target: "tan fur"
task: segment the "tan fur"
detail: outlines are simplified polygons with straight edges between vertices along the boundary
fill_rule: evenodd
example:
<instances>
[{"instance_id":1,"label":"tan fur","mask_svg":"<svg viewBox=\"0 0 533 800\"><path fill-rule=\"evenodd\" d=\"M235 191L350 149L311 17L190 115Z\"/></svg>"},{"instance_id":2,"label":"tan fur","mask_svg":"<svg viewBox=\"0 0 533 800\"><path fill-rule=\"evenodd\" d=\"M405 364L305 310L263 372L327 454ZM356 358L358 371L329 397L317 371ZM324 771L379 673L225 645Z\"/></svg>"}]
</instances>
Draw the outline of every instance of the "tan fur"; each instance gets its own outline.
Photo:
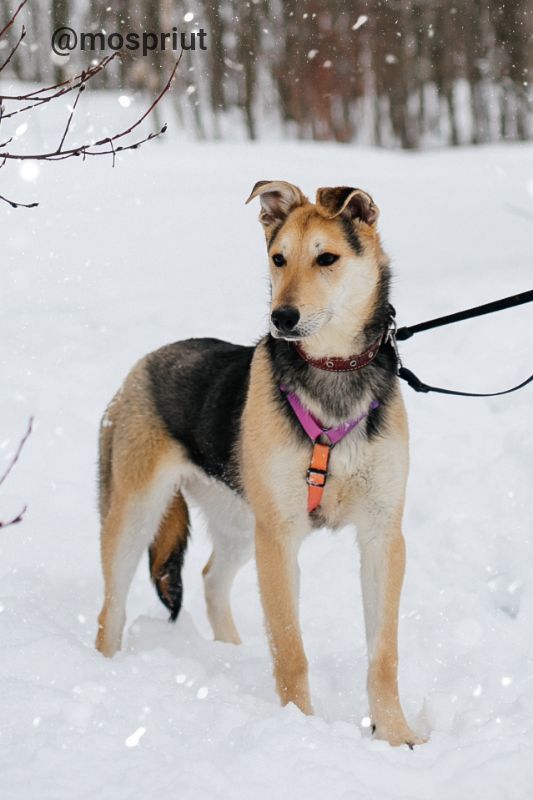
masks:
<instances>
[{"instance_id":1,"label":"tan fur","mask_svg":"<svg viewBox=\"0 0 533 800\"><path fill-rule=\"evenodd\" d=\"M242 458L245 489L256 515L256 556L259 582L274 665L274 672L278 693L283 703L294 702L306 713L311 713L306 660L298 620L298 548L310 526L305 508L306 498L305 483L302 479L309 462L309 448L292 443L286 420L272 399L272 378L266 353L259 346L253 361L249 394L243 419ZM369 642L369 666L368 689L371 714L377 735L393 744L418 743L422 741L407 725L399 701L397 682L397 637L398 607L404 569L404 544L400 526L408 464L406 415L399 392L389 406L387 421L391 431L390 438L376 444L360 443L355 454L341 444L332 452L330 473L322 509L325 524L335 526L357 521L363 558L367 549L375 548L375 519L387 520L381 535L378 575L371 588L377 608L377 622L374 640Z\"/></svg>"},{"instance_id":2,"label":"tan fur","mask_svg":"<svg viewBox=\"0 0 533 800\"><path fill-rule=\"evenodd\" d=\"M100 479L102 502L101 558L105 586L103 607L100 613L96 646L104 655L111 655L118 649L116 631L108 636L108 624L110 609L117 591L115 574L119 566L117 562L120 544L125 535L126 517L134 498L141 495L153 479L157 469L168 455L176 449L156 415L149 397L145 364L143 359L131 372L108 408L101 425L101 440L106 468ZM170 535L163 521L163 540L168 547ZM171 515L171 520L177 515L175 510ZM166 512L166 508L161 511L161 517ZM180 507L179 514L184 515Z\"/></svg>"},{"instance_id":3,"label":"tan fur","mask_svg":"<svg viewBox=\"0 0 533 800\"><path fill-rule=\"evenodd\" d=\"M307 202L293 210L269 249L269 254L282 253L288 264L282 269L277 268L270 258L270 269L272 285L272 308L289 305L297 306L305 323L317 331L306 339L306 352L315 359L330 355L347 357L357 349L364 323L370 318L375 303L380 264L386 257L382 251L378 233L374 227L363 223L358 227L358 235L364 246L364 256L357 257L348 244L337 219L325 217L315 205ZM316 267L315 260L318 252L330 251L340 256L343 268L321 269ZM333 314L339 323L334 326L327 325ZM272 230L269 224L266 228L267 237ZM354 321L360 321L359 327Z\"/></svg>"},{"instance_id":4,"label":"tan fur","mask_svg":"<svg viewBox=\"0 0 533 800\"><path fill-rule=\"evenodd\" d=\"M108 431L111 438L112 456L112 466L110 477L113 490L139 491L148 483L161 456L171 448L173 444L156 413L149 394L145 360L143 358L130 372L121 388L108 408L102 423L101 431Z\"/></svg>"}]
</instances>

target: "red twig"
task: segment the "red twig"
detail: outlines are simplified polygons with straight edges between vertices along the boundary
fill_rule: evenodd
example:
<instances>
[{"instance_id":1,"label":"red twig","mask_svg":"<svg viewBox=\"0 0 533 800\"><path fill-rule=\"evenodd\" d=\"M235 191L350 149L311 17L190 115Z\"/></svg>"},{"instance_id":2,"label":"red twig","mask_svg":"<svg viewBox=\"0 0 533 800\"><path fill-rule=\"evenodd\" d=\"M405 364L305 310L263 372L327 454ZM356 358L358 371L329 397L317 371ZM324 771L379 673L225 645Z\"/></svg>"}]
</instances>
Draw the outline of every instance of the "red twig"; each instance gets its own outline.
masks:
<instances>
[{"instance_id":1,"label":"red twig","mask_svg":"<svg viewBox=\"0 0 533 800\"><path fill-rule=\"evenodd\" d=\"M13 96L4 95L1 99L17 102L22 102L26 100L32 101L27 105L16 109L7 114L3 113L2 119L6 119L31 110L34 108L65 95L85 84L96 75L107 67L108 64L119 54L117 52L110 56L106 57L96 65L67 80L50 87L44 89L40 89L23 95ZM57 89L60 90L46 96L46 92L51 92Z\"/></svg>"},{"instance_id":2,"label":"red twig","mask_svg":"<svg viewBox=\"0 0 533 800\"><path fill-rule=\"evenodd\" d=\"M85 84L84 83L80 85L74 102L71 108L69 116L57 151L58 153L61 152L64 143L72 120L76 109L77 104L81 95L85 88Z\"/></svg>"},{"instance_id":3,"label":"red twig","mask_svg":"<svg viewBox=\"0 0 533 800\"><path fill-rule=\"evenodd\" d=\"M132 126L118 134L111 137L109 137L114 141L129 134L143 122L155 108L163 97L169 90L173 79L183 56L183 50L182 50L175 64L165 85L157 96L145 112ZM100 144L96 141L96 145Z\"/></svg>"},{"instance_id":4,"label":"red twig","mask_svg":"<svg viewBox=\"0 0 533 800\"><path fill-rule=\"evenodd\" d=\"M96 64L65 80L59 83L55 83L51 86L45 86L40 89L34 89L33 92L27 92L24 94L7 94L3 95L3 100L15 100L20 103L24 100L39 100L46 103L56 97L60 97L64 92L57 92L57 94L47 97L45 93L66 87L68 92L76 88L77 82L84 78L88 80L106 68L108 64L121 54L117 51L110 56L106 56Z\"/></svg>"},{"instance_id":5,"label":"red twig","mask_svg":"<svg viewBox=\"0 0 533 800\"><path fill-rule=\"evenodd\" d=\"M0 72L8 65L16 51L25 37L26 33L26 30L24 26L22 26L21 33L18 40L12 49L9 55L5 61L4 61L0 67Z\"/></svg>"},{"instance_id":6,"label":"red twig","mask_svg":"<svg viewBox=\"0 0 533 800\"><path fill-rule=\"evenodd\" d=\"M0 32L0 39L4 35L14 22L19 13L26 4L27 0L22 0L19 6L11 18L5 26Z\"/></svg>"}]
</instances>

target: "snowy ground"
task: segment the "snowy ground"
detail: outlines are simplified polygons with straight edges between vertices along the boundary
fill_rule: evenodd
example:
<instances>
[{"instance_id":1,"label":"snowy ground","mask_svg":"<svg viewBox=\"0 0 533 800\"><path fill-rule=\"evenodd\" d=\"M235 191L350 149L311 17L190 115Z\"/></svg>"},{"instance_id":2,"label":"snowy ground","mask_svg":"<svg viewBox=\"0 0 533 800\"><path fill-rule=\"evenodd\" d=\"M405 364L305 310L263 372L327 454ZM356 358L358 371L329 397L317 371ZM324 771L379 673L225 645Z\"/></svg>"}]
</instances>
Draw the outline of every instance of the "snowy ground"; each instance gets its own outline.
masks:
<instances>
[{"instance_id":1,"label":"snowy ground","mask_svg":"<svg viewBox=\"0 0 533 800\"><path fill-rule=\"evenodd\" d=\"M405 711L415 728L430 733L430 742L412 752L372 741L360 723L366 713L364 636L354 532L316 533L303 545L301 614L317 716L308 719L293 707L280 708L275 694L253 563L244 568L234 587L234 613L245 644L240 647L211 642L199 573L209 554L208 538L198 517L186 563L184 611L175 627L168 624L142 564L131 591L125 651L109 662L94 651L95 621L101 598L95 482L96 434L102 409L134 361L149 350L182 337L212 335L248 344L265 330L268 292L263 244L256 209L243 203L256 179L286 178L312 193L317 186L347 184L369 189L382 209L381 230L395 267L394 301L403 324L531 288L533 237L533 147L505 146L412 155L315 144L179 145L171 140L123 157L114 171L107 161L45 165L32 183L20 180L17 167L2 170L2 193L20 200L40 199L41 207L32 211L2 207L0 465L6 464L31 414L36 427L17 468L0 492L0 520L30 503L25 522L0 533L0 796L6 800L125 800L130 798L340 800L466 800L476 793L485 800L533 798L533 599L532 388L508 397L483 400L422 396L405 389L412 435L412 463L405 524L409 561L402 604L400 681ZM531 373L531 311L525 308L418 337L402 347L407 364L429 382L476 391L503 389Z\"/></svg>"}]
</instances>

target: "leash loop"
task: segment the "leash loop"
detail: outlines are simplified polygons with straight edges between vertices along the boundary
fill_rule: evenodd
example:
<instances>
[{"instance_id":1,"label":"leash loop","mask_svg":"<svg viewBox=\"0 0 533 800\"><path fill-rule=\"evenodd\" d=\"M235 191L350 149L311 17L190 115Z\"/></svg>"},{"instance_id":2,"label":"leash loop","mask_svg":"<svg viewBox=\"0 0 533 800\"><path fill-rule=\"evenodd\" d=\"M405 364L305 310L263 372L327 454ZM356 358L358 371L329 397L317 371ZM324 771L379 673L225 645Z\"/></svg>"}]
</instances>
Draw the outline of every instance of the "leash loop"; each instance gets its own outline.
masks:
<instances>
[{"instance_id":1,"label":"leash loop","mask_svg":"<svg viewBox=\"0 0 533 800\"><path fill-rule=\"evenodd\" d=\"M397 361L399 368L403 367L397 343L397 325L395 317L395 312L394 307L390 306L391 310L385 341L390 343L394 351Z\"/></svg>"},{"instance_id":2,"label":"leash loop","mask_svg":"<svg viewBox=\"0 0 533 800\"><path fill-rule=\"evenodd\" d=\"M533 301L533 289L525 292L496 301L414 325L397 328L394 307L390 305L390 313L385 342L390 344L396 356L398 377L406 382L415 392L426 393L433 392L448 395L468 397L493 397L512 393L524 387L533 381L533 374L517 385L511 388L497 392L487 393L477 393L452 390L429 385L420 380L412 371L403 366L399 352L397 342L407 340L417 333L472 318L528 303Z\"/></svg>"}]
</instances>

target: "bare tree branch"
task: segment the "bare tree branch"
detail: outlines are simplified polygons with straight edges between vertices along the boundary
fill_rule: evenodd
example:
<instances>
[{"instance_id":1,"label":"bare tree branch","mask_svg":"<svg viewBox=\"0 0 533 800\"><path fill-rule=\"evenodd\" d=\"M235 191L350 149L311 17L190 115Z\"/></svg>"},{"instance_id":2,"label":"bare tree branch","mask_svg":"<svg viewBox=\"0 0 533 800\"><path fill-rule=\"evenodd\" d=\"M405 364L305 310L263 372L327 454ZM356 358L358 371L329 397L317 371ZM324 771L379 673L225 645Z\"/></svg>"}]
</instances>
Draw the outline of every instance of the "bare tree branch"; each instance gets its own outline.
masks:
<instances>
[{"instance_id":1,"label":"bare tree branch","mask_svg":"<svg viewBox=\"0 0 533 800\"><path fill-rule=\"evenodd\" d=\"M75 147L42 153L26 154L5 152L0 155L5 160L44 160L51 161L84 155L97 155L135 149L145 142L155 138L165 133L166 129L166 124L157 133L151 133L131 146L127 144L115 149L100 151L94 149L122 139L132 133L149 115L155 108L170 88L171 84L181 60L183 52L181 52L164 87L152 102L146 111L129 127L110 137L106 137L93 143L86 143ZM79 87L83 86L86 82L85 78L81 77ZM10 115L4 114L4 118ZM49 99L54 99L54 95Z\"/></svg>"},{"instance_id":2,"label":"bare tree branch","mask_svg":"<svg viewBox=\"0 0 533 800\"><path fill-rule=\"evenodd\" d=\"M99 156L108 154L112 155L112 166L115 166L117 153L137 149L143 144L164 134L167 128L165 124L159 131L149 133L145 137L129 143L125 139L146 120L169 90L183 55L183 49L177 59L165 85L146 110L133 124L117 133L92 142L85 142L73 147L64 147L81 95L89 81L106 69L113 59L121 56L120 52L116 52L68 79L52 85L18 95L4 95L0 97L0 123L17 115L25 113L66 95L71 92L76 92L76 96L72 105L57 149L49 152L27 153L11 152L5 149L14 141L12 136L0 143L0 169L9 161L55 161L82 156L83 160L88 156ZM26 31L23 25L19 39L0 68L0 73L9 63L25 36ZM35 207L39 203L19 203L0 195L0 200L7 203L14 208L22 207L29 208ZM23 0L8 23L0 32L0 38L8 30L28 0ZM14 109L6 110L5 102L14 104Z\"/></svg>"},{"instance_id":3,"label":"bare tree branch","mask_svg":"<svg viewBox=\"0 0 533 800\"><path fill-rule=\"evenodd\" d=\"M60 83L19 95L3 95L2 100L12 101L20 103L26 100L30 100L31 104L14 110L8 114L4 113L2 117L4 119L12 117L62 96L76 89L81 85L86 83L95 76L105 69L111 61L120 56L118 51L109 56L105 56L101 61L78 74Z\"/></svg>"}]
</instances>

